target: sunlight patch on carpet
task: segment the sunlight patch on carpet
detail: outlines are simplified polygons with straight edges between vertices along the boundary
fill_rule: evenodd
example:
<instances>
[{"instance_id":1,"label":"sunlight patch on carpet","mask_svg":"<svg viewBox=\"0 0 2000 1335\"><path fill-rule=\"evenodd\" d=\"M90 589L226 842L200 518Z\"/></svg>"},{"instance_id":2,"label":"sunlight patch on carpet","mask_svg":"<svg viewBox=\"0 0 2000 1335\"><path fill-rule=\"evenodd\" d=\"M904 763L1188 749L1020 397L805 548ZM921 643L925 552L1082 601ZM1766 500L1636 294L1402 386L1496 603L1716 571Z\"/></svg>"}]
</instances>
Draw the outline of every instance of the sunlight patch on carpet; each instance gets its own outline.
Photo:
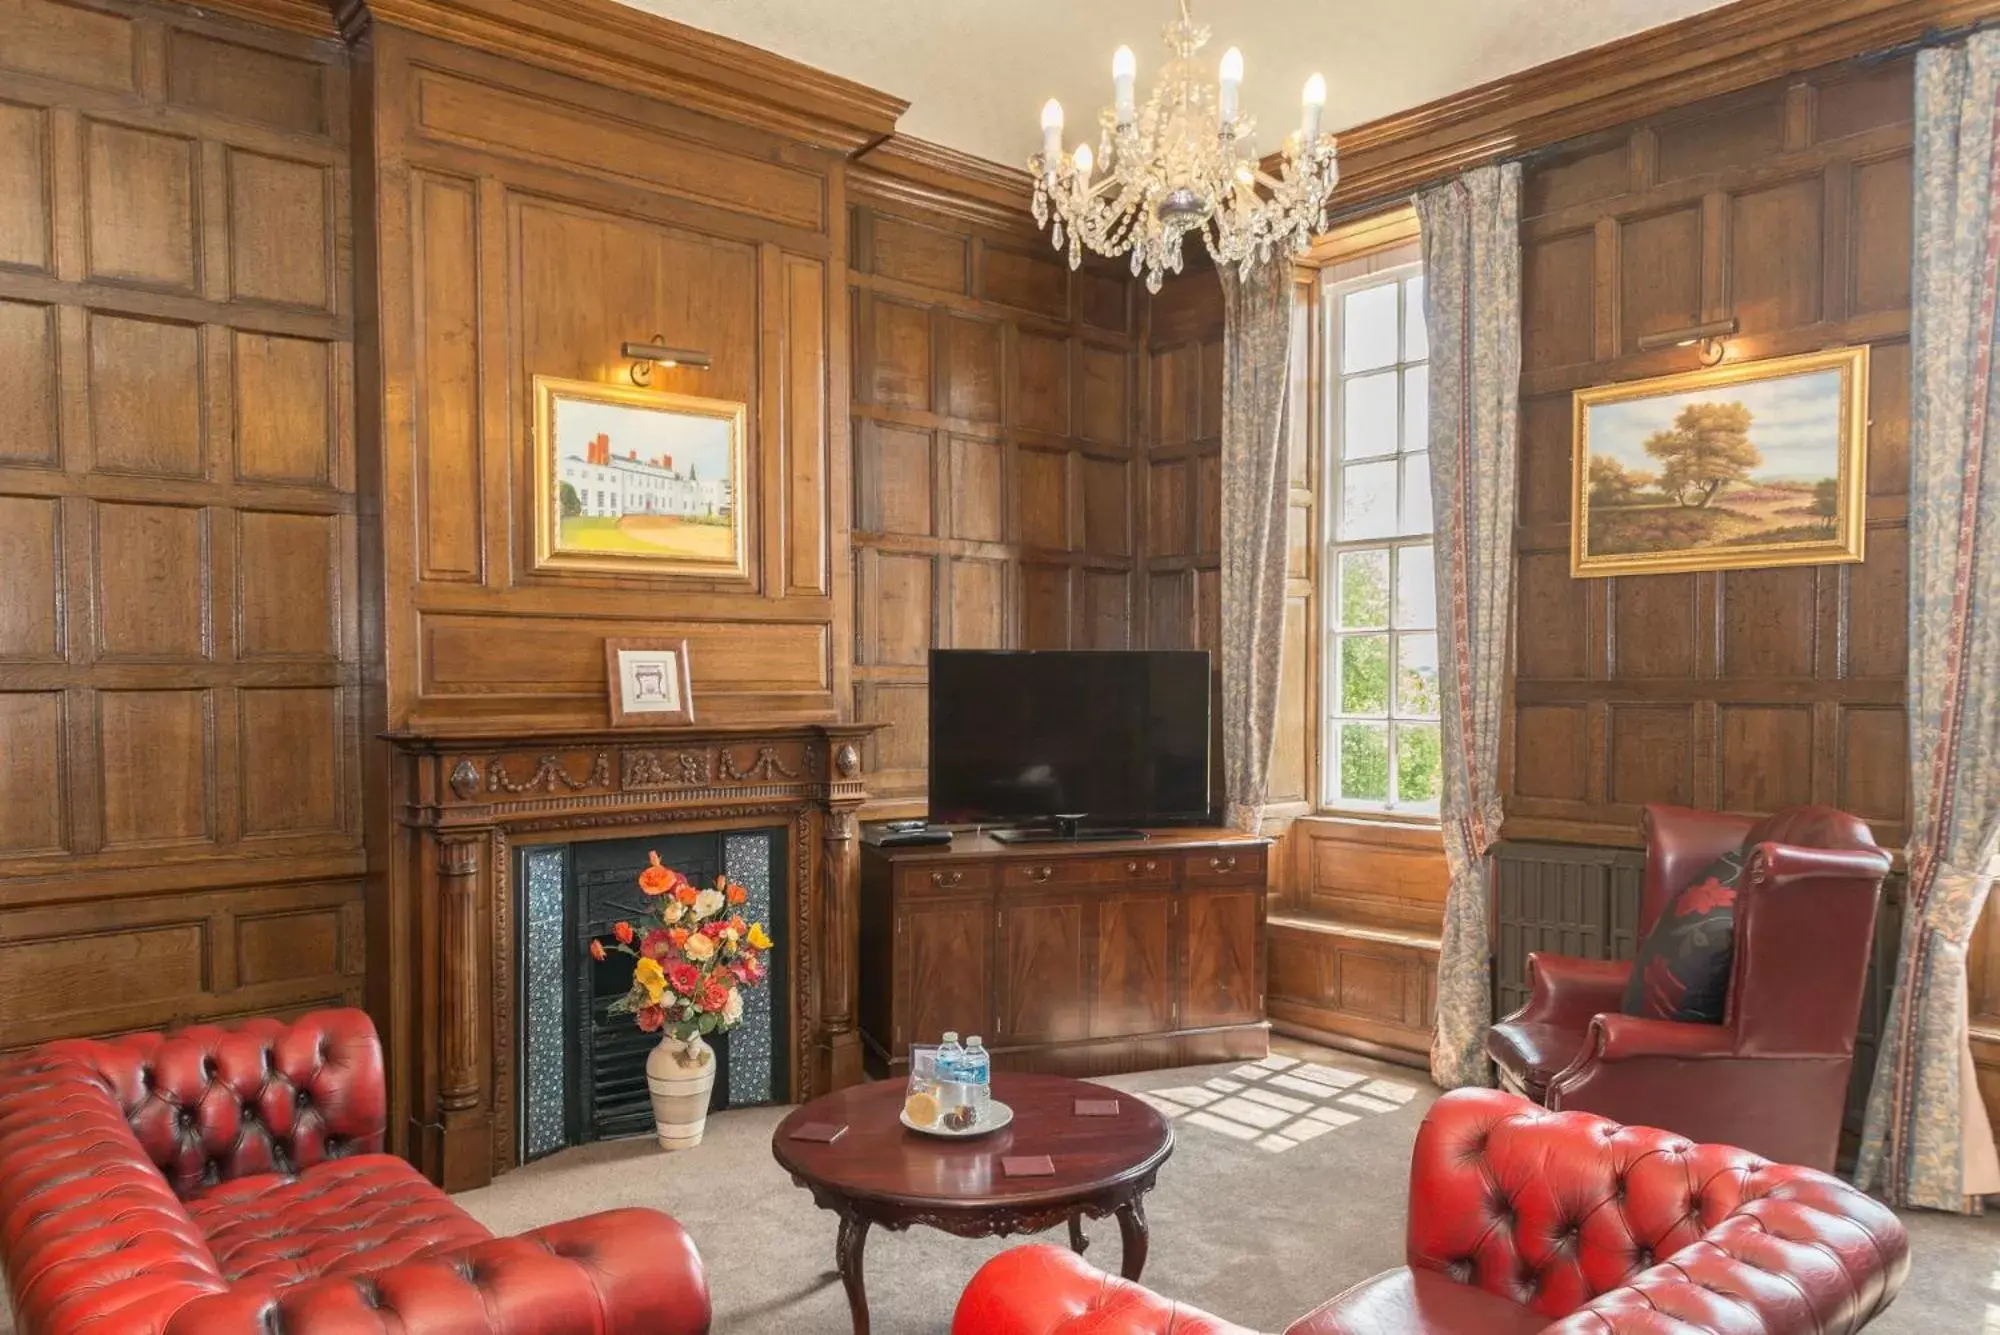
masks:
<instances>
[{"instance_id":1,"label":"sunlight patch on carpet","mask_svg":"<svg viewBox=\"0 0 2000 1335\"><path fill-rule=\"evenodd\" d=\"M1399 1111L1416 1096L1415 1088L1330 1067L1274 1055L1259 1062L1235 1067L1227 1077L1213 1077L1198 1085L1168 1087L1137 1093L1137 1097L1180 1125L1195 1126L1271 1153L1284 1153L1326 1133L1376 1115Z\"/></svg>"}]
</instances>

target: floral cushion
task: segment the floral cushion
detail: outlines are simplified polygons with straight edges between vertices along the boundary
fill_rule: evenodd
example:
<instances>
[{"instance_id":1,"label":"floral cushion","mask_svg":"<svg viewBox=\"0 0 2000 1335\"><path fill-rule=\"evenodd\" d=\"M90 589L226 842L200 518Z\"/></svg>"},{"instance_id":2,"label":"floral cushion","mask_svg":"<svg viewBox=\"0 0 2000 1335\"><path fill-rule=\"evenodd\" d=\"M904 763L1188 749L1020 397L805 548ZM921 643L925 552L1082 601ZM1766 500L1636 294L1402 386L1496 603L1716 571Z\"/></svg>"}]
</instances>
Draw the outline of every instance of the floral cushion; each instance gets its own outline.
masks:
<instances>
[{"instance_id":1,"label":"floral cushion","mask_svg":"<svg viewBox=\"0 0 2000 1335\"><path fill-rule=\"evenodd\" d=\"M1667 903L1654 927L1639 948L1621 1006L1624 1013L1658 1019L1719 1024L1723 1021L1732 966L1736 899L1748 852L1739 849L1728 852L1707 867Z\"/></svg>"}]
</instances>

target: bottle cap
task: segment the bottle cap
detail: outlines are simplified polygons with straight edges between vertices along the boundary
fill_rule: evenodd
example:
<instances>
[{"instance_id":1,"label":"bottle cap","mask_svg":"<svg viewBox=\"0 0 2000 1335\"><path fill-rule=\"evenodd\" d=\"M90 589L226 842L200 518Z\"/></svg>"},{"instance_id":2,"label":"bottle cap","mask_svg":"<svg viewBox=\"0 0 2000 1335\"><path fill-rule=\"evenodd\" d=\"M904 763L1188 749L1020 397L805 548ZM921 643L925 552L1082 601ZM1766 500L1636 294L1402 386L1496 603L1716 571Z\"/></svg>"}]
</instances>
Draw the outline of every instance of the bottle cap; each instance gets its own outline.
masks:
<instances>
[{"instance_id":1,"label":"bottle cap","mask_svg":"<svg viewBox=\"0 0 2000 1335\"><path fill-rule=\"evenodd\" d=\"M955 1031L944 1031L942 1038L943 1044L950 1044L959 1042L959 1034Z\"/></svg>"},{"instance_id":2,"label":"bottle cap","mask_svg":"<svg viewBox=\"0 0 2000 1335\"><path fill-rule=\"evenodd\" d=\"M983 1039L978 1035L973 1035L966 1041L968 1046L983 1046Z\"/></svg>"}]
</instances>

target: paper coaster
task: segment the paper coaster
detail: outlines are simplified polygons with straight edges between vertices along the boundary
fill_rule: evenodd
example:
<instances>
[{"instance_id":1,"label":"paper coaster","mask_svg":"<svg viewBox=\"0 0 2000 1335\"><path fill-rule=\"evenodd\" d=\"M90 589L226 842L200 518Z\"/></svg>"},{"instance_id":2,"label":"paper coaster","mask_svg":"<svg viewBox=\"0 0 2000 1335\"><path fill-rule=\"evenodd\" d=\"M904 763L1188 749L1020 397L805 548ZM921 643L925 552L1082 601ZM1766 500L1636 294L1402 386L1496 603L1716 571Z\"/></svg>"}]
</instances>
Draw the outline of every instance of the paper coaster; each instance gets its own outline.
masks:
<instances>
[{"instance_id":1,"label":"paper coaster","mask_svg":"<svg viewBox=\"0 0 2000 1335\"><path fill-rule=\"evenodd\" d=\"M1117 1099L1079 1099L1074 1100L1074 1115L1080 1117L1109 1117L1118 1115L1120 1105Z\"/></svg>"},{"instance_id":2,"label":"paper coaster","mask_svg":"<svg viewBox=\"0 0 2000 1335\"><path fill-rule=\"evenodd\" d=\"M844 1134L847 1128L845 1124L835 1124L814 1122L802 1124L790 1133L790 1139L831 1144Z\"/></svg>"},{"instance_id":3,"label":"paper coaster","mask_svg":"<svg viewBox=\"0 0 2000 1335\"><path fill-rule=\"evenodd\" d=\"M1004 1175L1008 1177L1029 1177L1052 1176L1055 1172L1052 1160L1049 1155L1029 1155L1025 1156L1003 1156L1001 1162Z\"/></svg>"}]
</instances>

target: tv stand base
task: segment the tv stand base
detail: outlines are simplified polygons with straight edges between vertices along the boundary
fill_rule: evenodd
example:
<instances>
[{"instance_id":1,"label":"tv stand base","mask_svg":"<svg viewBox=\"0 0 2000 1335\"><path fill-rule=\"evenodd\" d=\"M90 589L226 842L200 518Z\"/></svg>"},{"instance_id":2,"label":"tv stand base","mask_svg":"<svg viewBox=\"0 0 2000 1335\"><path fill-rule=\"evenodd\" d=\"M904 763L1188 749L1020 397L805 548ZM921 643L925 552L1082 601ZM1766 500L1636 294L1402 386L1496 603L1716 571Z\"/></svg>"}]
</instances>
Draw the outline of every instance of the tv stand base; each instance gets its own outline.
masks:
<instances>
[{"instance_id":1,"label":"tv stand base","mask_svg":"<svg viewBox=\"0 0 2000 1335\"><path fill-rule=\"evenodd\" d=\"M1045 827L1026 827L987 831L996 842L1008 844L1028 844L1138 841L1147 838L1146 832L1137 829L1103 828L1093 827L1068 829Z\"/></svg>"}]
</instances>

